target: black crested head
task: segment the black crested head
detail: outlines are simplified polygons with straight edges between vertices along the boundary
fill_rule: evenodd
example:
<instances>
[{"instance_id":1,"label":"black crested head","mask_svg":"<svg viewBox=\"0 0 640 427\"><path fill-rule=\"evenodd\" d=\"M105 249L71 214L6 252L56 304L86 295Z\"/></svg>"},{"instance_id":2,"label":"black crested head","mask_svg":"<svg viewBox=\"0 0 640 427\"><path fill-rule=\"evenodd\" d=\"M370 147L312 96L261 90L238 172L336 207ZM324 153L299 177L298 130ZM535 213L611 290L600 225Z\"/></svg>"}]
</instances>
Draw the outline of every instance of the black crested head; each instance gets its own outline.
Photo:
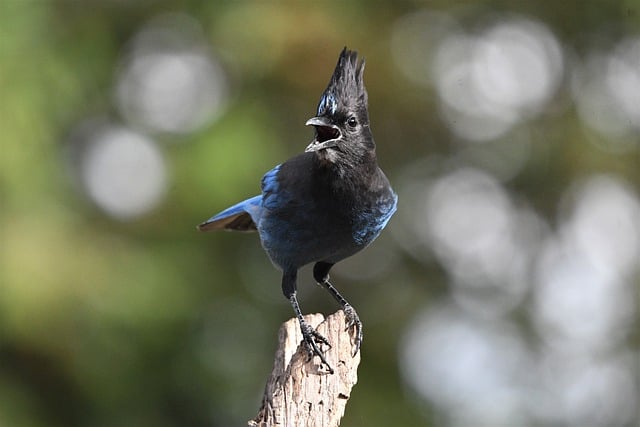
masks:
<instances>
[{"instance_id":1,"label":"black crested head","mask_svg":"<svg viewBox=\"0 0 640 427\"><path fill-rule=\"evenodd\" d=\"M359 60L357 52L349 50L345 47L340 54L337 64L329 83L322 96L318 105L316 117L309 119L306 124L315 126L316 132L315 138L306 150L316 152L323 159L333 163L344 157L350 157L346 160L353 161L357 158L372 157L364 155L374 153L375 146L369 127L368 107L367 106L368 98L363 79L365 60Z\"/></svg>"},{"instance_id":2,"label":"black crested head","mask_svg":"<svg viewBox=\"0 0 640 427\"><path fill-rule=\"evenodd\" d=\"M367 109L367 94L363 79L363 75L365 64L364 60L358 61L358 55L356 51L349 51L345 46L340 55L337 64L328 86L325 90L318 105L317 116L329 116L337 114L341 110L357 107Z\"/></svg>"}]
</instances>

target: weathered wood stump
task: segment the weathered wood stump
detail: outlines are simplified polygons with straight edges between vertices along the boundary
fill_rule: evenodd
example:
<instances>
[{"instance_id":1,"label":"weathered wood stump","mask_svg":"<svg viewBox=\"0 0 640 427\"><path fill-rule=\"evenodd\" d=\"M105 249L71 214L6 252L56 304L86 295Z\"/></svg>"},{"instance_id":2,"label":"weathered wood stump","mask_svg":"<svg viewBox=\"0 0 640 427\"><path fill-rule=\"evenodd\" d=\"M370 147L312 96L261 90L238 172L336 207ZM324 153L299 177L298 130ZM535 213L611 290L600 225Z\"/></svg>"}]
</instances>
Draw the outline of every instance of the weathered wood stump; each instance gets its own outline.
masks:
<instances>
[{"instance_id":1,"label":"weathered wood stump","mask_svg":"<svg viewBox=\"0 0 640 427\"><path fill-rule=\"evenodd\" d=\"M293 318L283 324L278 333L279 344L275 356L273 372L267 381L261 407L256 418L247 424L252 427L269 427L273 426L286 427L338 427L344 413L352 388L357 381L357 370L360 360L360 351L352 358L353 350L351 332L345 330L345 315L341 310L325 318L322 314L313 314L305 316L305 320L329 341L332 346L324 355L335 372L331 375L316 355L310 360L306 348L302 342L302 337L297 319Z\"/></svg>"}]
</instances>

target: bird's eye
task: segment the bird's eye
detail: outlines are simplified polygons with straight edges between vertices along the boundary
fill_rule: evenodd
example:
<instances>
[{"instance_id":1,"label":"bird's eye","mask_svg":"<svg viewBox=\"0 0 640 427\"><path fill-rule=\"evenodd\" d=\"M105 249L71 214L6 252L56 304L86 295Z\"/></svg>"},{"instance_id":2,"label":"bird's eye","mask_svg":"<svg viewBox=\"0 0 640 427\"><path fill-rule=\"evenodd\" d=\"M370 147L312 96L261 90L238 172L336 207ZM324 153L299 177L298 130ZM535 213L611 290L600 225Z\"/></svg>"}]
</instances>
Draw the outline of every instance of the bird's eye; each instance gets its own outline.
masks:
<instances>
[{"instance_id":1,"label":"bird's eye","mask_svg":"<svg viewBox=\"0 0 640 427\"><path fill-rule=\"evenodd\" d=\"M355 128L357 125L357 121L355 117L353 116L352 116L347 120L347 124L352 128Z\"/></svg>"}]
</instances>

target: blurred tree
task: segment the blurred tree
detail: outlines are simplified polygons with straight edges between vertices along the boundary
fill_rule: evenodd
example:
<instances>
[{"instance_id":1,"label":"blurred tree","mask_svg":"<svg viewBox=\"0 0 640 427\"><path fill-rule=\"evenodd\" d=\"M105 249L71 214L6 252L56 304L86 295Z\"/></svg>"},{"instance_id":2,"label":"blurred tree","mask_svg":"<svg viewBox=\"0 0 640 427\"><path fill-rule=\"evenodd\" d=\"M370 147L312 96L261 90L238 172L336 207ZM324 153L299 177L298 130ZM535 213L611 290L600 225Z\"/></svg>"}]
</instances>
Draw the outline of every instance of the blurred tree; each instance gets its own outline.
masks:
<instances>
[{"instance_id":1,"label":"blurred tree","mask_svg":"<svg viewBox=\"0 0 640 427\"><path fill-rule=\"evenodd\" d=\"M362 254L335 270L337 286L357 304L366 331L359 377L343 425L591 425L628 426L637 424L640 266L640 10L636 1L548 2L359 2L212 2L208 1L96 2L6 0L0 4L0 207L0 424L27 426L108 426L239 425L254 415L270 367L278 326L291 315L280 294L279 278L252 236L199 236L193 227L218 208L257 191L262 174L274 164L304 149L311 135L303 124L313 113L337 53L345 44L366 55L372 126L382 164L400 194L400 207L388 233ZM310 271L303 271L300 293L307 311L332 312L336 308L312 284ZM113 215L103 200L124 204L138 202L156 187L156 201L125 218ZM123 141L118 129L137 137ZM133 85L122 84L125 76L135 76Z\"/></svg>"}]
</instances>

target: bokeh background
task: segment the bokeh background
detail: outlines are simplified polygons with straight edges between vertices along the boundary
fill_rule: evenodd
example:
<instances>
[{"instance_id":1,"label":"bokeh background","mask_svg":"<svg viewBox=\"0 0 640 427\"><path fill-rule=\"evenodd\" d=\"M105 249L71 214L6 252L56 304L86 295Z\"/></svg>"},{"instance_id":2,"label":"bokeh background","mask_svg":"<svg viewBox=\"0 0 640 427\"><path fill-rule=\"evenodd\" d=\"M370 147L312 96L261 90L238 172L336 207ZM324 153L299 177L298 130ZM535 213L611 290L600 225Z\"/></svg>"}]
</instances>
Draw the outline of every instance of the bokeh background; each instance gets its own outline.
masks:
<instances>
[{"instance_id":1,"label":"bokeh background","mask_svg":"<svg viewBox=\"0 0 640 427\"><path fill-rule=\"evenodd\" d=\"M1 201L0 316L0 426L240 426L255 415L273 359L279 325L293 315L280 290L280 276L262 252L256 234L199 234L194 226L233 202L257 194L262 173L305 148L314 132L303 124L312 115L344 44L366 56L371 119L381 164L400 196L399 211L372 247L334 268L334 283L358 309L366 331L359 374L343 426L638 426L639 387L640 221L640 6L637 1L291 2L3 0L0 4L0 189ZM300 275L299 291L303 311L331 313L338 307L314 282L308 267Z\"/></svg>"}]
</instances>

